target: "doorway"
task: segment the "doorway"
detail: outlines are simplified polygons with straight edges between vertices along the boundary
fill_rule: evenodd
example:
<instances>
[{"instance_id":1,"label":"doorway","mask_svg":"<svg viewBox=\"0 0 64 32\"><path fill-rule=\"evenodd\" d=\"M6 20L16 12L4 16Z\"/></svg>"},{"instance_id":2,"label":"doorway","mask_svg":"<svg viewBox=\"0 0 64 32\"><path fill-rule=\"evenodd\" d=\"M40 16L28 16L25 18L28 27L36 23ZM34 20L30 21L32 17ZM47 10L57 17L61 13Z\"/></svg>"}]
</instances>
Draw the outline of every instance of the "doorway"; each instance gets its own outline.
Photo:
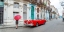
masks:
<instances>
[{"instance_id":1,"label":"doorway","mask_svg":"<svg viewBox=\"0 0 64 32\"><path fill-rule=\"evenodd\" d=\"M34 6L31 6L31 19L34 20Z\"/></svg>"},{"instance_id":2,"label":"doorway","mask_svg":"<svg viewBox=\"0 0 64 32\"><path fill-rule=\"evenodd\" d=\"M37 8L37 19L39 19L39 8Z\"/></svg>"},{"instance_id":3,"label":"doorway","mask_svg":"<svg viewBox=\"0 0 64 32\"><path fill-rule=\"evenodd\" d=\"M2 7L0 7L0 24L3 24L3 14L4 8Z\"/></svg>"},{"instance_id":4,"label":"doorway","mask_svg":"<svg viewBox=\"0 0 64 32\"><path fill-rule=\"evenodd\" d=\"M0 24L3 24L3 18L4 6L4 0L0 0Z\"/></svg>"}]
</instances>

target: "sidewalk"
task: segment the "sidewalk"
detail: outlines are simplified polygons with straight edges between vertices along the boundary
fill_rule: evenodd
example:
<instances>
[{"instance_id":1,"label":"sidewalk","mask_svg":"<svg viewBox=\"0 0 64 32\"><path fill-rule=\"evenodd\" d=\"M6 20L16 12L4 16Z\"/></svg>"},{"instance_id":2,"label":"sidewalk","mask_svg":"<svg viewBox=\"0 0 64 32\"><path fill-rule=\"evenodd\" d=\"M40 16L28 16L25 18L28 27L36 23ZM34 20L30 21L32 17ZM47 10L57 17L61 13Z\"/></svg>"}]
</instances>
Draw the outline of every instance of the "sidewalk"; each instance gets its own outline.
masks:
<instances>
[{"instance_id":1,"label":"sidewalk","mask_svg":"<svg viewBox=\"0 0 64 32\"><path fill-rule=\"evenodd\" d=\"M15 28L16 26L14 25L0 25L0 29L9 28ZM19 27L26 27L24 26L18 26Z\"/></svg>"}]
</instances>

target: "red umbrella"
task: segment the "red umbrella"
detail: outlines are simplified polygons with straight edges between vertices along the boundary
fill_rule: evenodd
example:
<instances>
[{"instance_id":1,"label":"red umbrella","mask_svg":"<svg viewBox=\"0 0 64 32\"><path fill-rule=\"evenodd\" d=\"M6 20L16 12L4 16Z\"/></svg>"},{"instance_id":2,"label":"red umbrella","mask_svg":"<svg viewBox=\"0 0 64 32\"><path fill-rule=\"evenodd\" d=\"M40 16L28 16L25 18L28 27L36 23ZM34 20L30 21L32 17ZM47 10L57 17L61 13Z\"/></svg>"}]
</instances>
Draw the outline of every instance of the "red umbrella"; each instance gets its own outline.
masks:
<instances>
[{"instance_id":1,"label":"red umbrella","mask_svg":"<svg viewBox=\"0 0 64 32\"><path fill-rule=\"evenodd\" d=\"M21 19L21 16L19 15L17 15L13 17L15 18L13 19L17 20Z\"/></svg>"}]
</instances>

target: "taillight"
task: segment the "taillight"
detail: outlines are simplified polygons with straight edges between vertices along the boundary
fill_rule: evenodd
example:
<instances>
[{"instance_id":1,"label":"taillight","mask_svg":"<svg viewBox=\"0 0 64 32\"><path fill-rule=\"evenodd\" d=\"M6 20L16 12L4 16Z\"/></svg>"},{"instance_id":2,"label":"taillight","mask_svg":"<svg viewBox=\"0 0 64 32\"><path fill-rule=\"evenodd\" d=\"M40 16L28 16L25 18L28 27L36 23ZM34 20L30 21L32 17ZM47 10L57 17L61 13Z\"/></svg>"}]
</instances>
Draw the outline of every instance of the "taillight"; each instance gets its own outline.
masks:
<instances>
[{"instance_id":1,"label":"taillight","mask_svg":"<svg viewBox=\"0 0 64 32\"><path fill-rule=\"evenodd\" d=\"M28 20L25 20L24 23L27 23Z\"/></svg>"}]
</instances>

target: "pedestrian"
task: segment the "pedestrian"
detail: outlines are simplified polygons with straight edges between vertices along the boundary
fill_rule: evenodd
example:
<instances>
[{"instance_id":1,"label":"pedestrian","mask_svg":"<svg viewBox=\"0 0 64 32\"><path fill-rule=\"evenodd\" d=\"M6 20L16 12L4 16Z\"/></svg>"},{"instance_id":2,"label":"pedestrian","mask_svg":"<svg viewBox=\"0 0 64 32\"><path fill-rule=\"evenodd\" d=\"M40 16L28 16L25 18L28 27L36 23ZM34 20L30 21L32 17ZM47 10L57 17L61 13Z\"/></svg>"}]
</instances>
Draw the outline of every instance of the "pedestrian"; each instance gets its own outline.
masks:
<instances>
[{"instance_id":1,"label":"pedestrian","mask_svg":"<svg viewBox=\"0 0 64 32\"><path fill-rule=\"evenodd\" d=\"M63 12L62 19L63 17L63 23L64 21L64 14Z\"/></svg>"},{"instance_id":2,"label":"pedestrian","mask_svg":"<svg viewBox=\"0 0 64 32\"><path fill-rule=\"evenodd\" d=\"M18 20L16 20L16 30L18 27Z\"/></svg>"},{"instance_id":3,"label":"pedestrian","mask_svg":"<svg viewBox=\"0 0 64 32\"><path fill-rule=\"evenodd\" d=\"M16 29L18 29L18 22L20 18L21 20L21 16L19 15L17 15L14 17L16 25Z\"/></svg>"},{"instance_id":4,"label":"pedestrian","mask_svg":"<svg viewBox=\"0 0 64 32\"><path fill-rule=\"evenodd\" d=\"M56 20L58 17L56 13L56 15Z\"/></svg>"}]
</instances>

